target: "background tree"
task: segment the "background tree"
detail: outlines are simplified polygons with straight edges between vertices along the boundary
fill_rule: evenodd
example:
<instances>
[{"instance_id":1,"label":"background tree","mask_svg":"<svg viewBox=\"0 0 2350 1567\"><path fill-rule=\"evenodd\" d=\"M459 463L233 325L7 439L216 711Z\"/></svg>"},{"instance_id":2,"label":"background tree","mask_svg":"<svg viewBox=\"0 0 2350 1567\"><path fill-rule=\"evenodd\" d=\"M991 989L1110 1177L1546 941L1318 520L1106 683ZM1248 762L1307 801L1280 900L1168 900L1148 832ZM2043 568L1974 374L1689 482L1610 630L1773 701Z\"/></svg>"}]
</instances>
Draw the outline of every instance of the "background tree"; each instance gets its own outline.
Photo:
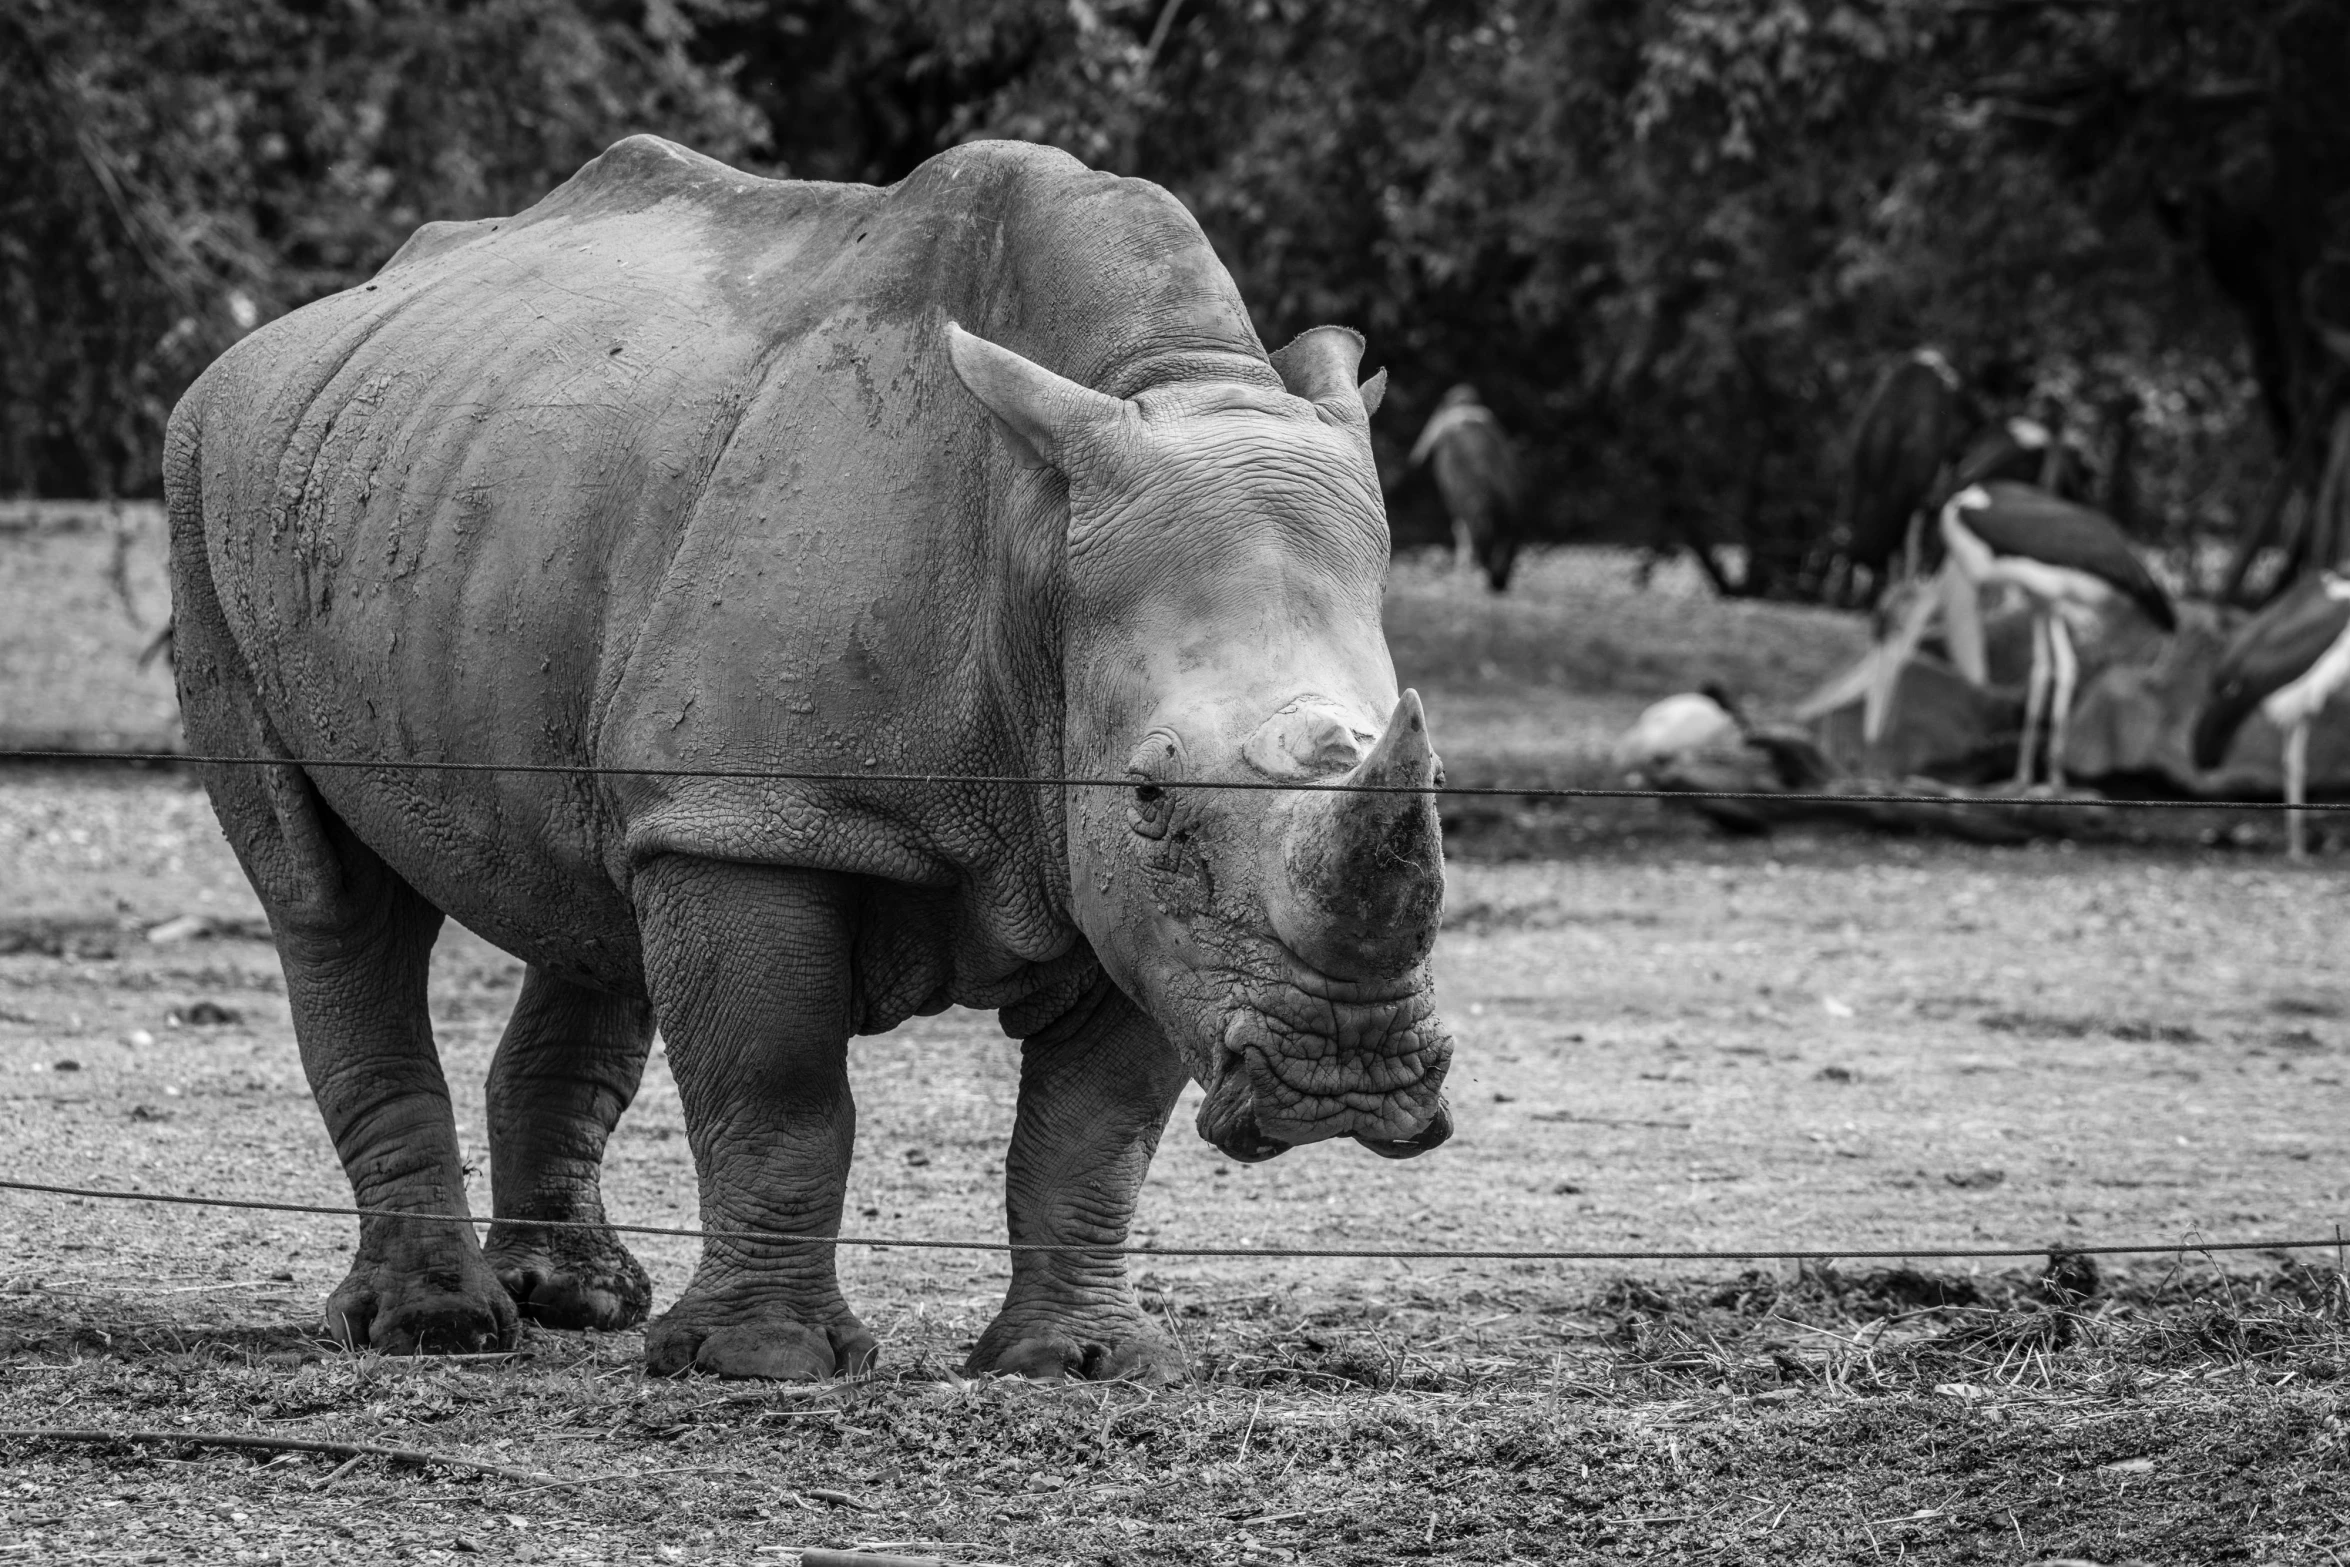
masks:
<instances>
[{"instance_id":1,"label":"background tree","mask_svg":"<svg viewBox=\"0 0 2350 1567\"><path fill-rule=\"evenodd\" d=\"M1967 372L1983 414L2036 411L2062 424L2105 474L2099 498L2156 541L2183 547L2277 512L2276 455L2292 443L2293 417L2266 364L2299 332L2296 289L2344 223L2298 166L2341 137L2339 9L2321 0L2156 0L2133 6L1981 0L1082 0L1072 5L901 2L873 7L856 69L897 132L860 142L871 177L893 177L936 144L982 132L1053 141L1096 163L1161 180L1191 204L1235 271L1269 342L1324 318L1361 323L1396 376L1388 460L1448 384L1469 379L1530 443L1547 533L1692 547L1729 592L1812 594L1827 575L1835 468L1851 415L1886 361L1924 342L1938 344ZM792 139L783 85L746 66L741 85L776 126L772 154L798 169L829 150ZM2215 215L2261 212L2251 245L2275 265L2247 290L2243 240L2215 242ZM2290 212L2302 224L2289 255L2265 237Z\"/></svg>"},{"instance_id":2,"label":"background tree","mask_svg":"<svg viewBox=\"0 0 2350 1567\"><path fill-rule=\"evenodd\" d=\"M727 157L742 155L762 126L717 70L688 54L702 10L685 1L622 9L522 0L381 0L373 5L293 0L25 0L0 10L0 492L101 496L156 493L161 425L183 387L221 349L262 320L370 274L421 221L508 212L533 200L620 134L654 128Z\"/></svg>"},{"instance_id":3,"label":"background tree","mask_svg":"<svg viewBox=\"0 0 2350 1567\"><path fill-rule=\"evenodd\" d=\"M151 491L160 414L199 365L242 327L371 271L418 220L521 207L621 133L653 128L760 171L889 182L944 146L978 135L1021 135L1168 185L1199 214L1272 342L1325 319L1362 325L1395 384L1378 438L1391 468L1445 387L1469 380L1524 443L1540 531L1693 551L1728 592L1809 596L1830 578L1836 473L1848 423L1887 362L1929 342L1952 358L1984 415L2034 410L2061 423L2105 476L2099 497L2152 542L2244 544L2230 587L2263 590L2252 560L2331 561L2349 541L2319 499L2350 501L2350 446L2335 442L2350 338L2348 10L2332 0L866 0L378 0L21 1L0 47L0 491Z\"/></svg>"}]
</instances>

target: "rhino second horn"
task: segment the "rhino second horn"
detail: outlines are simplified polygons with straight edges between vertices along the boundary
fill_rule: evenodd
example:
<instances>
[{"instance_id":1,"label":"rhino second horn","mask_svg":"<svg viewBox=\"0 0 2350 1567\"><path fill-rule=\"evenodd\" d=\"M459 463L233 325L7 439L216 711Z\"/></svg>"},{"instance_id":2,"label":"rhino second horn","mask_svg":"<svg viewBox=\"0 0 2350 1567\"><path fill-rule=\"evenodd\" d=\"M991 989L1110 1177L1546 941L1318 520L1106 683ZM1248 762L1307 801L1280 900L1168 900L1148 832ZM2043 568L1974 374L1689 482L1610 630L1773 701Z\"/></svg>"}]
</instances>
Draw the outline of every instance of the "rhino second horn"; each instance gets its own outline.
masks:
<instances>
[{"instance_id":1,"label":"rhino second horn","mask_svg":"<svg viewBox=\"0 0 2350 1567\"><path fill-rule=\"evenodd\" d=\"M1406 793L1348 793L1334 789L1303 793L1291 811L1282 846L1281 872L1273 880L1268 909L1276 934L1298 957L1334 979L1373 980L1400 977L1429 953L1440 923L1444 882L1441 831L1433 794L1438 766L1417 692L1405 691L1377 745L1353 770L1332 783Z\"/></svg>"},{"instance_id":2,"label":"rhino second horn","mask_svg":"<svg viewBox=\"0 0 2350 1567\"><path fill-rule=\"evenodd\" d=\"M1364 420L1375 413L1383 398L1386 382L1385 369L1358 386L1355 378L1365 346L1362 336L1350 328L1326 325L1308 329L1268 357L1290 393L1326 409L1343 422L1354 423L1353 409L1359 405Z\"/></svg>"}]
</instances>

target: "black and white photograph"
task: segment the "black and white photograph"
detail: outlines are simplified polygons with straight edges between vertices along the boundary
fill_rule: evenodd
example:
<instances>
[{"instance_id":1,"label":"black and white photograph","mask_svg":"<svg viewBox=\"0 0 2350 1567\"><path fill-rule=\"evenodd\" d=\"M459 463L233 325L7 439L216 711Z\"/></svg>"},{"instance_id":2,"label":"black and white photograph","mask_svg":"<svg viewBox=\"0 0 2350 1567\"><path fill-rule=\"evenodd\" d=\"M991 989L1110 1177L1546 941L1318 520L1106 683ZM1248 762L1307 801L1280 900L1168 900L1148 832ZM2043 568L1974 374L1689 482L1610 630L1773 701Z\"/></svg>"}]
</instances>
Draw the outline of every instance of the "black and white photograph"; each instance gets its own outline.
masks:
<instances>
[{"instance_id":1,"label":"black and white photograph","mask_svg":"<svg viewBox=\"0 0 2350 1567\"><path fill-rule=\"evenodd\" d=\"M1678 1567L2350 1567L2350 0L0 0L0 1418L0 1564L682 1563L793 1567L1237 1567L1654 1563Z\"/></svg>"}]
</instances>

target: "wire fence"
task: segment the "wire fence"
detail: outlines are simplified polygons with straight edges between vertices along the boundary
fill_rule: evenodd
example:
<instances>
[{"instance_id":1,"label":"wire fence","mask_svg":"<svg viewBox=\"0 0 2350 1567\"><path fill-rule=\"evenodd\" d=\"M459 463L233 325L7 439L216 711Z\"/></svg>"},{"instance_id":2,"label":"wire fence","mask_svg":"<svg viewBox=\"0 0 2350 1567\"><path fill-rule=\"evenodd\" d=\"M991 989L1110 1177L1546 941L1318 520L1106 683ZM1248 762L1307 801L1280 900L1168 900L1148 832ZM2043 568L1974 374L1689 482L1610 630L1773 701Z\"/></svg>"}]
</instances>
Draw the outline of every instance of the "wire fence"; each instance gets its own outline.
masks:
<instances>
[{"instance_id":1,"label":"wire fence","mask_svg":"<svg viewBox=\"0 0 2350 1567\"><path fill-rule=\"evenodd\" d=\"M1516 785L1373 785L1333 782L901 772L871 769L827 771L572 763L481 762L383 758L265 757L156 751L16 750L0 750L0 762L48 762L221 767L288 767L297 769L803 783L1038 788L1155 788L1212 792L1321 793L1539 800L1635 800L1747 802L1863 809L1892 806L2042 810L2058 809L2350 813L2350 801L2289 802L2283 800L2132 798L2074 795L1728 790Z\"/></svg>"},{"instance_id":2,"label":"wire fence","mask_svg":"<svg viewBox=\"0 0 2350 1567\"><path fill-rule=\"evenodd\" d=\"M584 1230L789 1248L838 1247L1024 1254L1047 1253L1205 1259L1345 1259L1402 1262L1646 1263L1699 1262L1832 1262L1858 1259L2005 1260L2060 1256L2169 1255L2334 1251L2341 1266L2346 1246L2342 1231L2323 1237L1953 1247L1862 1243L1837 1247L1640 1248L1448 1248L1307 1246L1181 1246L818 1234L428 1213L223 1196L129 1191L0 1178L0 1190L113 1202L176 1205L421 1224ZM1891 805L1959 808L2347 812L2350 802L2291 803L2282 801L1869 792L1848 793L1542 786L1366 785L1350 783L993 774L445 761L415 759L260 757L176 752L96 752L28 749L0 751L0 762L54 762L698 780L789 783L1034 788L1160 788L1242 792L1312 792L1538 800L1701 800L1862 808Z\"/></svg>"},{"instance_id":3,"label":"wire fence","mask_svg":"<svg viewBox=\"0 0 2350 1567\"><path fill-rule=\"evenodd\" d=\"M716 1229L532 1218L505 1218L191 1194L154 1193L0 1178L0 1190L119 1202L187 1206L472 1227L503 1224L522 1229L576 1230L803 1248L861 1247L876 1250L940 1250L1021 1254L1117 1254L1137 1258L1349 1259L1406 1262L1695 1262L1750 1261L1831 1262L1856 1259L1987 1260L2066 1256L2207 1254L2334 1250L2339 1261L2347 1245L2340 1227L2328 1237L2150 1243L2046 1244L2025 1246L1953 1247L1861 1244L1837 1248L1450 1248L1266 1246L1181 1246L832 1235L753 1229Z\"/></svg>"}]
</instances>

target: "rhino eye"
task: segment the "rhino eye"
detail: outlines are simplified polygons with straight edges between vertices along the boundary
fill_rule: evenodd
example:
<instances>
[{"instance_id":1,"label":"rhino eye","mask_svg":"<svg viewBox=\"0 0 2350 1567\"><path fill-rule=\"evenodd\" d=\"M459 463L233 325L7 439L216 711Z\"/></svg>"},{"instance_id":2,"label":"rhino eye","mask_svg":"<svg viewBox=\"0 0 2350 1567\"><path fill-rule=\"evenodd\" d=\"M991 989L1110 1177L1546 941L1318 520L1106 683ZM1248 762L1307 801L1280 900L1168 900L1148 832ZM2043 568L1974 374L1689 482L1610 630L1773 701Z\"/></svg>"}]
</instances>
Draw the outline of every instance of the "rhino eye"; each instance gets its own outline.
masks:
<instances>
[{"instance_id":1,"label":"rhino eye","mask_svg":"<svg viewBox=\"0 0 2350 1567\"><path fill-rule=\"evenodd\" d=\"M1153 840L1162 839L1168 830L1172 809L1172 800L1160 785L1144 781L1135 787L1133 804L1129 808L1128 819L1131 830L1139 836Z\"/></svg>"}]
</instances>

